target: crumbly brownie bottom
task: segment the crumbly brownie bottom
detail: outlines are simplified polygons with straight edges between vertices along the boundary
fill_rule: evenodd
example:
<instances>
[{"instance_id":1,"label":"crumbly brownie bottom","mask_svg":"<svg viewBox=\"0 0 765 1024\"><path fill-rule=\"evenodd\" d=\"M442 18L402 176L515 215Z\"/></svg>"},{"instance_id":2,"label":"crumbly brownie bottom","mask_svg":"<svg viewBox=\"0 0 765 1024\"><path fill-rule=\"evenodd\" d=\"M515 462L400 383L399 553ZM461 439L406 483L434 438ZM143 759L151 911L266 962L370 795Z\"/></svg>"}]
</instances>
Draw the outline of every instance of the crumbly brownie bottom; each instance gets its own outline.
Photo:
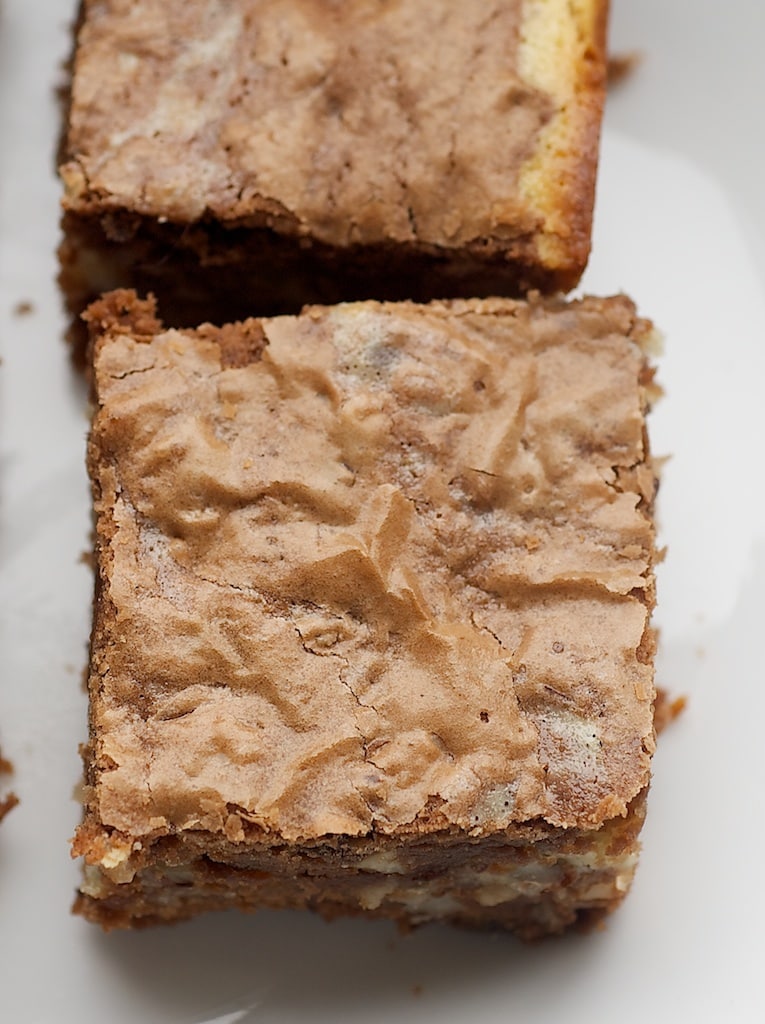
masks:
<instances>
[{"instance_id":1,"label":"crumbly brownie bottom","mask_svg":"<svg viewBox=\"0 0 765 1024\"><path fill-rule=\"evenodd\" d=\"M519 238L511 249L502 251L487 242L456 253L430 246L370 245L341 249L308 240L289 239L264 228L225 228L215 223L182 226L129 215L84 216L68 213L63 218L64 240L60 248L60 282L75 323L87 304L111 289L127 287L156 296L160 315L167 326L186 327L205 322L218 323L258 316L298 313L306 303L330 304L365 299L428 301L445 297L522 296L533 288L550 293L568 290L576 284L577 272L546 270L534 263L531 242ZM72 335L81 346L85 340L85 328L75 327Z\"/></svg>"},{"instance_id":2,"label":"crumbly brownie bottom","mask_svg":"<svg viewBox=\"0 0 765 1024\"><path fill-rule=\"evenodd\" d=\"M283 847L252 844L241 853L231 844L217 844L217 857L210 853L210 839L199 833L159 843L151 852L132 851L124 862L108 869L88 864L74 910L107 930L176 922L210 910L311 909L328 918L345 915L361 915L392 919L405 927L438 921L479 928L502 927L528 940L559 933L577 923L588 923L615 909L629 889L638 859L638 836L645 814L645 791L632 804L626 818L611 819L596 831L542 830L534 843L497 837L478 841L434 836L409 846L367 838L351 845L309 846L286 854ZM87 836L80 836L78 852L87 854Z\"/></svg>"}]
</instances>

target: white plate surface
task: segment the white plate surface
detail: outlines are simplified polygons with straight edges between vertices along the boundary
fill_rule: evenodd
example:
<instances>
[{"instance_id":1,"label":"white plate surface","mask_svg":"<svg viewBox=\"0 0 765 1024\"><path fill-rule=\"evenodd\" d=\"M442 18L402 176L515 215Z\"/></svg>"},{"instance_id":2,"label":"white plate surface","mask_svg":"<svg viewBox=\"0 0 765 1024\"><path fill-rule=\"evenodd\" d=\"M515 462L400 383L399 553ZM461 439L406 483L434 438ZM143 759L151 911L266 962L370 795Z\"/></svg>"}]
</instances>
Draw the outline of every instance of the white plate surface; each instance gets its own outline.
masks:
<instances>
[{"instance_id":1,"label":"white plate surface","mask_svg":"<svg viewBox=\"0 0 765 1024\"><path fill-rule=\"evenodd\" d=\"M89 508L83 457L86 422L83 385L71 373L61 338L64 323L55 286L58 192L53 170L57 117L54 89L66 51L71 0L6 0L0 16L0 691L0 740L16 766L15 787L22 801L0 829L0 1020L9 1024L186 1024L250 1022L525 1022L765 1021L760 985L765 904L760 878L763 838L762 757L765 693L760 642L765 618L765 477L763 470L765 355L765 129L763 125L765 6L742 0L614 0L612 49L642 51L644 61L611 96L604 136L594 250L583 290L630 293L666 335L659 376L667 394L651 419L654 450L672 455L665 469L660 505L661 531L669 554L660 574L659 684L690 697L688 710L661 739L640 867L632 895L603 931L526 948L508 937L429 927L403 938L387 923L325 922L297 913L210 916L176 928L106 936L68 913L78 874L66 847L79 815L71 794L79 775L77 744L85 735L85 699L80 685L89 626L91 575L80 557L88 546Z\"/></svg>"}]
</instances>

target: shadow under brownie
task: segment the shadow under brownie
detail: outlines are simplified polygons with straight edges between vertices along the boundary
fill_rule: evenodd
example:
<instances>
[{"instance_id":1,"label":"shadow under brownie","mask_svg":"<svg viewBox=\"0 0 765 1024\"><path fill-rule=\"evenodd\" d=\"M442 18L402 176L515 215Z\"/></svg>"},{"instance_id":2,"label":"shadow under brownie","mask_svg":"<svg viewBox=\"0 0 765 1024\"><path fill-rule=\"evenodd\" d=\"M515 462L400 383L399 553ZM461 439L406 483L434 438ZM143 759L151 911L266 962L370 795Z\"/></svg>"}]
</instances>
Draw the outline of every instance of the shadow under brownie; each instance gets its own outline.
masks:
<instances>
[{"instance_id":1,"label":"shadow under brownie","mask_svg":"<svg viewBox=\"0 0 765 1024\"><path fill-rule=\"evenodd\" d=\"M151 303L118 291L90 308L97 409L88 448L97 520L97 584L91 658L85 813L72 850L87 862L77 910L108 928L177 920L207 909L289 907L386 916L410 925L430 920L505 926L528 938L553 932L617 905L628 888L636 861L653 745L654 494L656 485L643 419L654 389L645 351L652 333L627 299L459 301L427 305L364 303L306 310L301 316L165 331Z\"/></svg>"},{"instance_id":2,"label":"shadow under brownie","mask_svg":"<svg viewBox=\"0 0 765 1024\"><path fill-rule=\"evenodd\" d=\"M61 174L65 187L61 279L73 313L106 289L128 286L156 294L164 321L182 326L299 310L304 303L367 299L418 299L566 290L576 285L587 261L605 75L606 0L496 0L482 4L308 0L209 2L142 0L130 4L85 0L81 9Z\"/></svg>"}]
</instances>

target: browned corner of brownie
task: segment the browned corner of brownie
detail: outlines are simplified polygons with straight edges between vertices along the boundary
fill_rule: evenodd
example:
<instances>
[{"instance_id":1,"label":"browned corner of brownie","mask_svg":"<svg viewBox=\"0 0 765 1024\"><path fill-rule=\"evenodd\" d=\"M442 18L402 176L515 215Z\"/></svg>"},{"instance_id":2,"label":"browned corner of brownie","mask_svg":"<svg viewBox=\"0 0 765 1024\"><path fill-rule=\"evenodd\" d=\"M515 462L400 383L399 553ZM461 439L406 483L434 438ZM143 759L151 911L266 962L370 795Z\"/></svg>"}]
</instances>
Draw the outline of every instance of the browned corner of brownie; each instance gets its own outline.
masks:
<instances>
[{"instance_id":1,"label":"browned corner of brownie","mask_svg":"<svg viewBox=\"0 0 765 1024\"><path fill-rule=\"evenodd\" d=\"M89 680L90 712L84 819L72 849L87 862L77 911L109 928L178 920L208 909L282 907L387 917L409 925L435 920L509 928L524 937L551 934L620 903L634 873L654 745L654 469L644 424L652 393L647 351L651 330L628 299L457 300L426 305L368 302L307 309L299 316L134 335L125 323L125 296L108 297L94 354L96 409L88 448L96 511L97 585Z\"/></svg>"},{"instance_id":2,"label":"browned corner of brownie","mask_svg":"<svg viewBox=\"0 0 765 1024\"><path fill-rule=\"evenodd\" d=\"M87 325L91 339L96 339L106 334L122 333L130 335L138 339L144 338L148 340L162 329L162 321L156 317L156 299L151 295L141 300L133 289L119 289L108 293L90 304L81 317Z\"/></svg>"}]
</instances>

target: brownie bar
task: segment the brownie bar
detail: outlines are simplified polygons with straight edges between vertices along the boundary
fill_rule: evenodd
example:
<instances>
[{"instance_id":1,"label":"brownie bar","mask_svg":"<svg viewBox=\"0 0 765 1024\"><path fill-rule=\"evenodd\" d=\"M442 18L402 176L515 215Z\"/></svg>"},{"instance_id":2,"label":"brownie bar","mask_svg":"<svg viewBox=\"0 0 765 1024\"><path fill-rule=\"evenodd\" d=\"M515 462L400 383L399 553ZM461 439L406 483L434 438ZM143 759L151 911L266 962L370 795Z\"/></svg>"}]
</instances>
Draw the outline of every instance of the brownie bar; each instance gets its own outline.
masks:
<instances>
[{"instance_id":1,"label":"brownie bar","mask_svg":"<svg viewBox=\"0 0 765 1024\"><path fill-rule=\"evenodd\" d=\"M89 308L97 406L88 447L97 526L97 583L91 657L85 813L72 849L87 862L76 910L107 928L176 920L208 908L311 907L327 915L364 912L413 924L434 919L508 927L527 937L553 932L619 903L634 873L653 745L654 476L643 421L654 388L645 350L652 332L627 299L454 301L427 305L362 303L196 330L163 329L153 303L118 291Z\"/></svg>"},{"instance_id":2,"label":"brownie bar","mask_svg":"<svg viewBox=\"0 0 765 1024\"><path fill-rule=\"evenodd\" d=\"M566 290L576 284L587 261L604 84L606 0L493 0L479 5L420 0L400 4L339 0L135 0L85 0L81 10L61 175L65 186L62 280L74 313L103 290L127 285L156 293L164 320L180 325L299 310L304 303L362 299L418 299Z\"/></svg>"}]
</instances>

